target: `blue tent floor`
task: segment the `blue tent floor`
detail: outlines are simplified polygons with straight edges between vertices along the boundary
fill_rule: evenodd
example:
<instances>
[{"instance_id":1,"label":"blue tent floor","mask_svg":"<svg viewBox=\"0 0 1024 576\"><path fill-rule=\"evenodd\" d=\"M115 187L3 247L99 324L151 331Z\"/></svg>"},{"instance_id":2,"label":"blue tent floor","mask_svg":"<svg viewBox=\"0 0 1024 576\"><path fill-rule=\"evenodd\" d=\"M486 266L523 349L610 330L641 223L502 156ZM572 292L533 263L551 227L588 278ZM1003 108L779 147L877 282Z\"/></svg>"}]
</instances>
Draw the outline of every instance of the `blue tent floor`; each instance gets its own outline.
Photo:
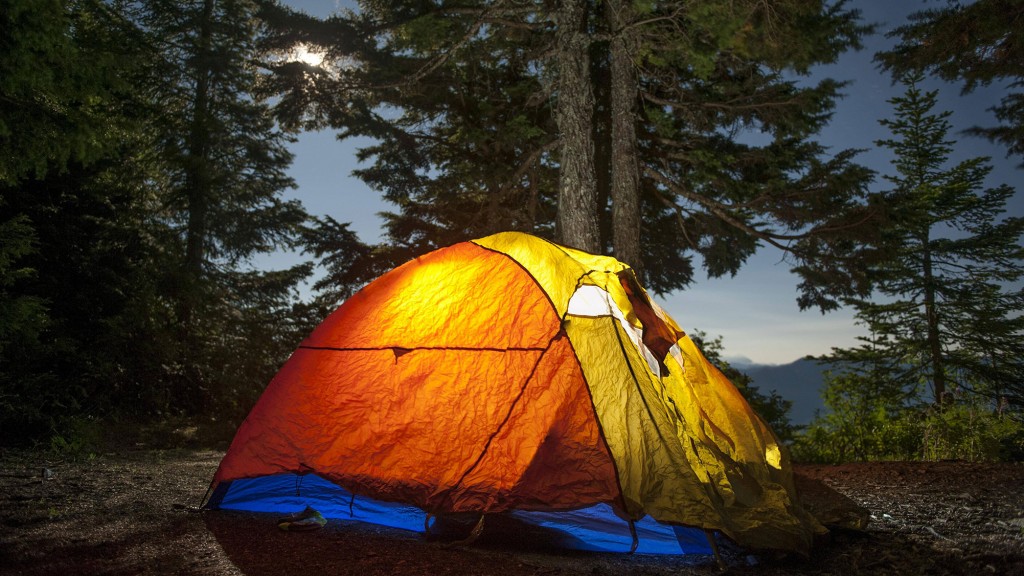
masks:
<instances>
[{"instance_id":1,"label":"blue tent floor","mask_svg":"<svg viewBox=\"0 0 1024 576\"><path fill-rule=\"evenodd\" d=\"M406 505L378 501L352 494L333 483L314 475L281 474L272 476L234 481L220 486L207 504L207 508L265 513L281 517L298 512L309 506L335 522L359 522L423 533L427 515L420 509ZM561 512L518 511L487 516L481 536L477 542L481 545L495 545L532 550L575 550L595 552L628 552L632 544L629 524L616 516L610 506L602 504L578 510ZM703 530L661 524L648 517L635 522L638 539L637 554L671 555L690 554L706 555L712 553ZM432 520L429 535L435 539L457 540L466 537L479 517L463 514Z\"/></svg>"}]
</instances>

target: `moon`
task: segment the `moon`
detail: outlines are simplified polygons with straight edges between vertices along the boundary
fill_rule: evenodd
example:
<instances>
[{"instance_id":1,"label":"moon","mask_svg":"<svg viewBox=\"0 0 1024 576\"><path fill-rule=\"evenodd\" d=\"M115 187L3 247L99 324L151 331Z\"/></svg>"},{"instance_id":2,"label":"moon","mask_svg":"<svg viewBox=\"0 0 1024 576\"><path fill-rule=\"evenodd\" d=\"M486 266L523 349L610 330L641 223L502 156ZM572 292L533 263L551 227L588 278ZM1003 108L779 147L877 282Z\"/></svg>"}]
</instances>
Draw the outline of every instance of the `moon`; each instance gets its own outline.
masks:
<instances>
[{"instance_id":1,"label":"moon","mask_svg":"<svg viewBox=\"0 0 1024 576\"><path fill-rule=\"evenodd\" d=\"M326 55L325 52L318 50L307 44L301 43L294 46L288 60L300 62L313 67L318 67L322 65Z\"/></svg>"}]
</instances>

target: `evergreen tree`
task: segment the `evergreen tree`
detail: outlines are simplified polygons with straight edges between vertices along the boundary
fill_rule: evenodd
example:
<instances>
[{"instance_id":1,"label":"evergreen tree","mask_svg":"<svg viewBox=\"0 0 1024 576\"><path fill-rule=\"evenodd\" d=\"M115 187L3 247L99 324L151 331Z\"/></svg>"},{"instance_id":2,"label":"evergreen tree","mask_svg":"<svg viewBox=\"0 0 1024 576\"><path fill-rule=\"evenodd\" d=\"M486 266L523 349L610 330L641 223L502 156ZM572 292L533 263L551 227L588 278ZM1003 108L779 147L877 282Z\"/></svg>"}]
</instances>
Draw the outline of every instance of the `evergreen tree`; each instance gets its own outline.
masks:
<instances>
[{"instance_id":1,"label":"evergreen tree","mask_svg":"<svg viewBox=\"0 0 1024 576\"><path fill-rule=\"evenodd\" d=\"M5 357L5 349L13 342L26 340L35 341L47 322L46 302L38 296L19 293L20 284L33 277L37 272L25 263L25 258L37 252L37 237L27 215L23 213L11 216L0 222L0 359ZM5 202L0 198L0 214L8 214L4 207Z\"/></svg>"},{"instance_id":2,"label":"evergreen tree","mask_svg":"<svg viewBox=\"0 0 1024 576\"><path fill-rule=\"evenodd\" d=\"M116 63L117 53L92 50L82 43L95 27L104 25L105 11L102 2L87 0L1 0L0 6L0 116L0 184L11 185L27 177L44 177L47 173L64 169L70 161L86 162L101 157L114 136L106 124L105 106L109 104L111 73Z\"/></svg>"},{"instance_id":3,"label":"evergreen tree","mask_svg":"<svg viewBox=\"0 0 1024 576\"><path fill-rule=\"evenodd\" d=\"M340 137L365 136L376 142L360 151L360 160L374 160L355 174L400 209L385 216L389 245L373 251L381 269L441 246L503 230L528 230L550 237L554 234L558 171L553 159L558 144L547 75L538 69L536 55L546 41L530 24L504 29L502 34L480 32L497 14L486 11L485 3L438 6L396 2L364 2L360 13L322 22L274 5L265 5L262 15L277 31L269 45L285 56L298 42L321 47L326 63L318 68L282 57L276 66L271 92L283 94L277 110L285 121L310 128L341 127ZM516 8L529 13L529 4Z\"/></svg>"},{"instance_id":4,"label":"evergreen tree","mask_svg":"<svg viewBox=\"0 0 1024 576\"><path fill-rule=\"evenodd\" d=\"M1000 401L1011 400L1019 405L1022 396L1019 345L1022 334L1020 281L1024 273L1020 241L1024 226L1022 218L1001 217L1014 190L1006 185L984 189L984 180L989 171L986 158L972 158L950 166L953 143L948 138L950 112L934 113L935 92L924 92L918 87L919 75L908 78L906 94L891 100L895 108L894 118L881 121L894 135L877 143L893 151L895 173L886 177L894 187L884 195L895 217L886 231L888 257L870 269L876 286L876 299L850 301L870 335L859 348L836 351L828 360L870 374L857 380L867 387L878 381L903 395L887 394L890 399L902 398L906 405L927 400L941 406L964 393L978 393Z\"/></svg>"},{"instance_id":5,"label":"evergreen tree","mask_svg":"<svg viewBox=\"0 0 1024 576\"><path fill-rule=\"evenodd\" d=\"M381 142L363 150L361 158L375 161L359 175L401 209L388 222L391 238L410 254L498 229L527 230L619 256L646 273L645 284L661 294L692 282L696 254L712 277L735 272L762 242L793 252L805 281L803 306L834 307L837 294L864 289L858 268L848 266L864 240L857 226L872 217L862 198L869 172L850 163L854 152L844 151L831 158L811 138L827 119L841 84L829 81L805 88L786 76L806 73L814 64L832 61L862 34L853 11L801 2L753 2L629 4L578 0L554 5L529 2L362 2L358 14L341 15L322 22L268 4L263 12L278 31L276 46L282 50L301 41L321 46L330 65L318 70L293 64L280 64L274 89L281 93L285 117L343 128L342 136L367 135ZM741 134L768 134L768 143L755 145Z\"/></svg>"},{"instance_id":6,"label":"evergreen tree","mask_svg":"<svg viewBox=\"0 0 1024 576\"><path fill-rule=\"evenodd\" d=\"M160 357L135 358L131 352L151 341L154 334L145 329L154 301L148 264L151 253L146 237L160 231L144 229L146 205L121 164L132 160L129 153L112 154L109 159L81 166L71 162L64 172L26 181L5 193L10 205L32 221L38 250L24 259L34 273L16 285L18 295L46 304L48 320L37 338L19 338L3 351L3 388L17 397L20 405L8 415L21 435L35 436L61 432L65 423L76 418L103 418L129 405L136 409L145 406L150 393L145 387L159 387L159 381L145 381L133 367Z\"/></svg>"},{"instance_id":7,"label":"evergreen tree","mask_svg":"<svg viewBox=\"0 0 1024 576\"><path fill-rule=\"evenodd\" d=\"M304 242L307 253L311 254L325 272L313 285L318 294L313 303L313 309L319 309L319 317L323 318L364 285L391 269L390 258L383 257L372 248L362 243L354 232L348 229L348 224L340 223L329 216L315 218L312 225L304 229Z\"/></svg>"},{"instance_id":8,"label":"evergreen tree","mask_svg":"<svg viewBox=\"0 0 1024 576\"><path fill-rule=\"evenodd\" d=\"M111 89L105 82L110 76L116 55L109 51L90 50L84 44L103 15L102 4L85 0L79 2L4 0L0 2L0 96L0 205L0 360L6 346L14 340L34 339L47 323L46 302L41 296L21 293L17 284L36 276L38 272L25 264L26 257L38 253L39 241L33 222L22 206L13 206L10 198L24 182L67 170L70 163L87 163L101 157L113 142L113 131L106 125Z\"/></svg>"},{"instance_id":9,"label":"evergreen tree","mask_svg":"<svg viewBox=\"0 0 1024 576\"><path fill-rule=\"evenodd\" d=\"M818 415L797 443L797 451L809 459L839 462L872 460L899 455L904 458L919 456L918 446L911 442L910 448L895 442L883 432L905 414L919 407L921 394L920 386L897 377L904 369L901 358L891 355L895 338L893 334L901 328L890 324L869 302L863 302L857 314L857 321L868 328L868 336L860 337L861 345L850 349L836 349L831 356L818 359L831 363L835 369L826 372L822 394L827 413Z\"/></svg>"},{"instance_id":10,"label":"evergreen tree","mask_svg":"<svg viewBox=\"0 0 1024 576\"><path fill-rule=\"evenodd\" d=\"M132 68L131 43L117 14L104 2L84 0L72 2L4 2L0 14L4 21L0 57L0 136L0 291L0 428L5 429L4 442L16 442L62 432L73 418L106 414L126 383L124 345L137 335L118 332L129 321L128 299L145 299L136 270L146 235L159 233L139 226L145 199L132 187L138 131L125 113L130 85L123 80Z\"/></svg>"},{"instance_id":11,"label":"evergreen tree","mask_svg":"<svg viewBox=\"0 0 1024 576\"><path fill-rule=\"evenodd\" d=\"M266 314L262 326L271 333L277 332L279 316L272 309L290 306L295 285L310 271L306 265L284 273L261 276L243 268L253 256L282 247L295 248L306 214L298 202L281 200L282 193L294 184L285 172L292 158L285 146L289 138L275 125L266 102L256 95L261 55L257 48L259 30L255 4L248 0L194 0L187 2L158 0L132 3L129 13L142 32L147 66L139 80L145 91L146 114L155 138L152 144L160 175L157 193L164 203L164 220L179 236L171 245L177 263L165 272L178 331L171 405L191 414L210 409L229 390L243 385L223 375L223 358L254 358L263 341L247 342L228 336L237 329L237 319L245 314ZM284 353L266 351L274 363ZM248 386L263 385L253 379Z\"/></svg>"},{"instance_id":12,"label":"evergreen tree","mask_svg":"<svg viewBox=\"0 0 1024 576\"><path fill-rule=\"evenodd\" d=\"M281 201L280 194L292 183L283 173L291 158L283 147L288 138L275 126L265 102L256 97L259 58L254 4L245 1L203 0L189 3L80 0L46 4L4 1L0 88L0 152L0 427L5 430L4 443L53 437L68 446L67 432L98 426L100 420L211 412L240 418L300 337L317 320L322 308L298 302L297 285L311 272L308 264L277 272L252 271L250 257L283 246L298 246L306 215L296 203Z\"/></svg>"},{"instance_id":13,"label":"evergreen tree","mask_svg":"<svg viewBox=\"0 0 1024 576\"><path fill-rule=\"evenodd\" d=\"M144 81L158 132L158 143L168 176L165 185L172 217L181 228L185 246L185 269L197 281L213 265L237 265L253 255L294 243L295 231L305 216L297 202L281 202L280 194L295 183L284 173L292 158L286 147L289 137L275 125L266 102L255 97L261 55L257 50L257 25L254 3L244 0L197 0L190 2L145 2L133 7L135 17L147 36L151 66Z\"/></svg>"},{"instance_id":14,"label":"evergreen tree","mask_svg":"<svg viewBox=\"0 0 1024 576\"><path fill-rule=\"evenodd\" d=\"M969 131L1007 145L1009 154L1021 156L1024 167L1024 94L1020 90L1024 85L1024 4L1016 0L978 0L971 2L951 1L944 7L925 10L911 15L909 23L894 30L890 35L902 40L893 50L876 55L879 62L898 77L914 70L932 72L948 82L962 81L964 92L970 92L980 86L1004 84L1006 90L999 105L992 108L1001 125L993 127L975 127Z\"/></svg>"},{"instance_id":15,"label":"evergreen tree","mask_svg":"<svg viewBox=\"0 0 1024 576\"><path fill-rule=\"evenodd\" d=\"M648 267L647 284L660 293L678 286L677 262L698 254L709 277L735 273L760 246L771 245L791 255L795 272L802 277L800 306L834 309L838 295L867 288L855 262L865 256L864 244L871 230L864 225L876 212L864 202L869 171L852 163L853 151L838 151L832 158L813 138L828 120L842 83L826 79L813 86L801 80L814 65L834 61L843 51L856 47L863 28L857 24L858 12L844 9L844 3L772 2L639 3L632 20L624 29L635 36L632 58L637 69L638 125L644 231L642 246L676 255L666 266ZM657 258L644 254L644 262L655 262Z\"/></svg>"}]
</instances>

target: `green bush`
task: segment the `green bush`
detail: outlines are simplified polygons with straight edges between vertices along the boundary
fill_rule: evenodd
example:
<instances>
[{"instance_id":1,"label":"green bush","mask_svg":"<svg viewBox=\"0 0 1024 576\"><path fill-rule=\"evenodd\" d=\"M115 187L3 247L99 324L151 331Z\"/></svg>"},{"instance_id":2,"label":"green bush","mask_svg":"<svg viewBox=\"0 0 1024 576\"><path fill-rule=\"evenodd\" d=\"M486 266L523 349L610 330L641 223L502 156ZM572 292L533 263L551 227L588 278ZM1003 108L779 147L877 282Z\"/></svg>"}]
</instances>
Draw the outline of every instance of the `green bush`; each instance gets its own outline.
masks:
<instances>
[{"instance_id":1,"label":"green bush","mask_svg":"<svg viewBox=\"0 0 1024 576\"><path fill-rule=\"evenodd\" d=\"M999 460L1009 455L1005 453L1004 446L1012 447L1015 438L1019 439L1024 432L1024 424L1005 414L998 414L984 406L955 404L941 409L929 407L923 419L921 437L922 459L929 460L958 459L976 461L988 461Z\"/></svg>"},{"instance_id":2,"label":"green bush","mask_svg":"<svg viewBox=\"0 0 1024 576\"><path fill-rule=\"evenodd\" d=\"M91 456L101 449L103 442L103 424L97 419L85 416L66 418L60 424L59 428L55 427L50 439L50 449L59 455L75 459Z\"/></svg>"},{"instance_id":3,"label":"green bush","mask_svg":"<svg viewBox=\"0 0 1024 576\"><path fill-rule=\"evenodd\" d=\"M890 416L882 409L854 417L833 413L818 418L795 441L792 448L794 459L803 462L834 463L858 460L931 460L1024 461L1024 424L1016 413L1001 413L982 403L952 403L944 406L924 405L906 408Z\"/></svg>"}]
</instances>

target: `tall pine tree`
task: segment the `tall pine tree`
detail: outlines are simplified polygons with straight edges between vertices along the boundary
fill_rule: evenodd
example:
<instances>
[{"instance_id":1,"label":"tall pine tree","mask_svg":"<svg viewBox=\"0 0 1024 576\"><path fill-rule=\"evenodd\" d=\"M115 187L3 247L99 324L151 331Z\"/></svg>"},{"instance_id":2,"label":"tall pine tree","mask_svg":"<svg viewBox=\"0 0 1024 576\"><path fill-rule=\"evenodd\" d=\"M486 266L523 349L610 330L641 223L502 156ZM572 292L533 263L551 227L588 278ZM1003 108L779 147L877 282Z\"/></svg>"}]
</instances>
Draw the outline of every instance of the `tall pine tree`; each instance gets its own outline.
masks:
<instances>
[{"instance_id":1,"label":"tall pine tree","mask_svg":"<svg viewBox=\"0 0 1024 576\"><path fill-rule=\"evenodd\" d=\"M84 0L72 2L23 2L3 1L3 49L0 54L0 177L0 361L0 427L5 430L4 441L34 440L64 433L75 419L105 417L116 411L119 403L139 406L132 383L141 379L132 366L136 361L130 351L133 343L151 340L138 328L153 310L133 314L135 304L152 303L147 287L151 270L141 270L150 247L146 239L161 235L146 216L152 205L138 184L146 178L138 177L143 133L131 112L133 87L127 80L138 61L130 28L107 2Z\"/></svg>"},{"instance_id":2,"label":"tall pine tree","mask_svg":"<svg viewBox=\"0 0 1024 576\"><path fill-rule=\"evenodd\" d=\"M170 404L189 414L212 409L216 402L227 401L237 408L241 388L261 386L290 344L277 342L278 333L289 326L286 318L296 297L295 286L310 270L305 264L284 272L264 274L248 268L253 257L280 248L296 248L306 215L299 202L283 200L282 195L294 182L284 173L291 161L287 135L273 122L267 102L257 95L262 55L257 47L260 30L252 0L193 0L186 2L159 0L129 3L130 14L141 31L148 66L140 77L160 179L152 182L163 205L163 222L178 234L171 246L176 264L166 271L165 285L169 287L177 330L177 358L174 362ZM234 367L242 357L248 361Z\"/></svg>"},{"instance_id":3,"label":"tall pine tree","mask_svg":"<svg viewBox=\"0 0 1024 576\"><path fill-rule=\"evenodd\" d=\"M254 3L241 0L201 0L189 3L86 0L40 3L7 0L2 3L3 49L0 58L0 234L0 426L7 432L2 440L65 438L67 432L107 419L199 414L205 410L240 417L320 311L298 303L297 282L309 273L309 264L277 272L253 271L251 258L280 246L296 246L306 229L302 207L280 197L292 181L283 173L291 158L284 147L287 137L275 126L265 102L255 94L261 65Z\"/></svg>"},{"instance_id":4,"label":"tall pine tree","mask_svg":"<svg viewBox=\"0 0 1024 576\"><path fill-rule=\"evenodd\" d=\"M894 30L890 35L901 40L892 50L878 54L877 60L887 69L898 75L904 75L914 70L932 72L946 81L961 82L965 93L988 85L1005 86L1000 103L992 109L1000 125L974 127L969 131L1005 145L1010 155L1020 156L1024 168L1024 85L1024 4L1016 0L977 0L973 2L951 1L944 7L925 10L912 15L909 23Z\"/></svg>"},{"instance_id":5,"label":"tall pine tree","mask_svg":"<svg viewBox=\"0 0 1024 576\"><path fill-rule=\"evenodd\" d=\"M870 335L861 347L837 351L828 359L861 369L871 366L870 378L861 379L864 386L871 386L870 380L883 380L917 402L925 400L942 405L967 392L1022 404L1020 340L1023 335L1021 280L1024 276L1023 253L1020 243L1024 228L1024 219L1002 216L1013 190L1005 185L985 189L984 181L990 170L986 158L972 158L953 164L954 142L948 139L950 112L934 112L936 93L921 90L918 75L908 78L906 94L891 100L896 110L893 118L881 121L892 133L892 138L877 142L894 153L894 173L886 177L893 188L884 194L894 217L885 233L889 256L869 269L877 288L873 299L850 301Z\"/></svg>"}]
</instances>

